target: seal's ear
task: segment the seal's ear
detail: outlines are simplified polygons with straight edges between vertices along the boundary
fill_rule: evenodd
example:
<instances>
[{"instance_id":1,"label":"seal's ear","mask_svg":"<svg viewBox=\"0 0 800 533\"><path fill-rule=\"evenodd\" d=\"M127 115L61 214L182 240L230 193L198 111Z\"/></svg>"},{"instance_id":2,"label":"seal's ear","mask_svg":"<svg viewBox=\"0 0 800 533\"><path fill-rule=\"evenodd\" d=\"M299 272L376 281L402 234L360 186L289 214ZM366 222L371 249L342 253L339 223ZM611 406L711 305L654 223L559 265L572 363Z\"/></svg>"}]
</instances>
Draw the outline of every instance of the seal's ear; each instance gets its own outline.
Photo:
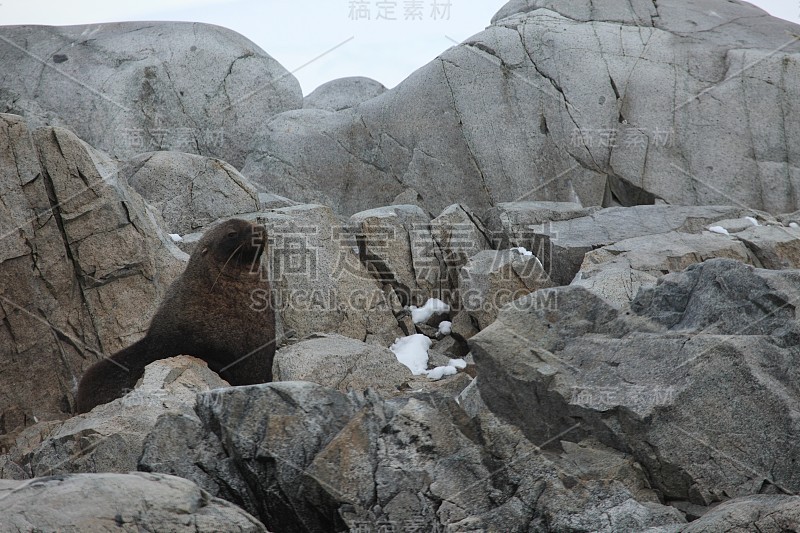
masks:
<instances>
[{"instance_id":1,"label":"seal's ear","mask_svg":"<svg viewBox=\"0 0 800 533\"><path fill-rule=\"evenodd\" d=\"M201 250L201 255L205 255L208 251L208 247L204 248L203 248L202 252Z\"/></svg>"}]
</instances>

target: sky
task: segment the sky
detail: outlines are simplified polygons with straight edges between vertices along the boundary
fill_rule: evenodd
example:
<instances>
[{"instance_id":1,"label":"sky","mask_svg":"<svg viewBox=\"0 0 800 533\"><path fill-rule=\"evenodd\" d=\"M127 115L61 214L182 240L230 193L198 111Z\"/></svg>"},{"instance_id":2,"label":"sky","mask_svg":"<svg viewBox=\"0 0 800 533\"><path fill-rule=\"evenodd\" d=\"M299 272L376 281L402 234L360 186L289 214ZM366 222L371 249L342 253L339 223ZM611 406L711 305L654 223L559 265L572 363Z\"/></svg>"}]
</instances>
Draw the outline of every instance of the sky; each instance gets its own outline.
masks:
<instances>
[{"instance_id":1,"label":"sky","mask_svg":"<svg viewBox=\"0 0 800 533\"><path fill-rule=\"evenodd\" d=\"M69 25L134 20L167 20L205 22L227 27L247 37L275 58L298 78L305 95L327 81L348 76L366 76L377 80L390 88L455 44L483 30L506 0L139 0L131 1L95 0L0 0L0 25L23 24ZM751 2L774 15L800 24L800 0L756 0Z\"/></svg>"}]
</instances>

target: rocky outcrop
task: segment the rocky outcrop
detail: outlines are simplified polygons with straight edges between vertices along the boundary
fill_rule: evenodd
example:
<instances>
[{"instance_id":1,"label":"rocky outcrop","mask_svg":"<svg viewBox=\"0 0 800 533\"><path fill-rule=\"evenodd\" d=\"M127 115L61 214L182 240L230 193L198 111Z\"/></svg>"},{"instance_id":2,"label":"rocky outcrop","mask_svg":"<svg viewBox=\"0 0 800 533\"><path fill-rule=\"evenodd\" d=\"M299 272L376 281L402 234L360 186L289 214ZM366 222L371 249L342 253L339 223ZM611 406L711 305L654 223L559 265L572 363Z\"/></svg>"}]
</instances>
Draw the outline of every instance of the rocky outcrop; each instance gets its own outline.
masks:
<instances>
[{"instance_id":1,"label":"rocky outcrop","mask_svg":"<svg viewBox=\"0 0 800 533\"><path fill-rule=\"evenodd\" d=\"M67 127L95 147L121 159L156 150L173 150L220 158L237 167L242 165L247 155L249 140L257 136L266 118L285 111L302 107L302 95L298 81L275 60L243 36L221 27L197 23L167 22L121 22L104 24L60 27L38 26L7 26L0 29L0 111L23 115L33 127L50 125Z\"/></svg>"},{"instance_id":2,"label":"rocky outcrop","mask_svg":"<svg viewBox=\"0 0 800 533\"><path fill-rule=\"evenodd\" d=\"M3 478L22 479L76 473L99 473L106 472L125 473L136 470L143 443L161 415L171 413L180 416L193 416L197 392L229 386L201 360L185 356L180 356L154 362L147 366L138 386L123 397L107 404L96 407L92 412L71 418L62 423L56 422L43 423L27 429L16 438L11 453L0 457L0 471Z\"/></svg>"},{"instance_id":3,"label":"rocky outcrop","mask_svg":"<svg viewBox=\"0 0 800 533\"><path fill-rule=\"evenodd\" d=\"M177 152L153 152L137 156L128 161L122 170L122 176L134 190L140 194L144 200L159 212L171 234L184 235L194 233L220 219L234 217L238 215L260 211L261 207L258 193L251 183L230 165L220 160Z\"/></svg>"},{"instance_id":4,"label":"rocky outcrop","mask_svg":"<svg viewBox=\"0 0 800 533\"><path fill-rule=\"evenodd\" d=\"M158 215L118 176L116 163L62 128L43 128L31 131L25 121L14 115L0 115L0 166L3 208L0 212L0 345L3 356L0 361L0 434L9 434L36 421L62 418L72 410L74 389L83 371L104 354L110 354L140 338L170 282L179 274L186 256L176 248L161 228Z\"/></svg>"},{"instance_id":5,"label":"rocky outcrop","mask_svg":"<svg viewBox=\"0 0 800 533\"><path fill-rule=\"evenodd\" d=\"M713 533L721 531L758 531L762 532L773 531L790 531L800 526L800 497L794 496L757 495L734 499L719 505L700 519L693 522L681 530L681 533Z\"/></svg>"},{"instance_id":6,"label":"rocky outcrop","mask_svg":"<svg viewBox=\"0 0 800 533\"><path fill-rule=\"evenodd\" d=\"M380 82L364 77L349 77L333 80L320 86L304 98L303 106L307 109L321 109L331 111L339 111L353 107L365 101L384 93L387 89Z\"/></svg>"},{"instance_id":7,"label":"rocky outcrop","mask_svg":"<svg viewBox=\"0 0 800 533\"><path fill-rule=\"evenodd\" d=\"M715 258L726 258L733 259L755 266L763 265L741 241L732 236L708 232L694 235L677 231L656 235L651 235L622 240L613 244L588 252L584 257L580 270L570 285L584 287L616 306L624 309L635 297L641 288L654 286L659 279L668 273L681 271L690 265Z\"/></svg>"},{"instance_id":8,"label":"rocky outcrop","mask_svg":"<svg viewBox=\"0 0 800 533\"><path fill-rule=\"evenodd\" d=\"M235 532L267 532L266 528L255 518L228 502L211 496L191 482L177 477L159 474L134 473L130 474L89 474L56 476L23 482L0 481L0 513L3 517L0 532L71 530L82 531L143 530L149 531L202 532L230 531Z\"/></svg>"},{"instance_id":9,"label":"rocky outcrop","mask_svg":"<svg viewBox=\"0 0 800 533\"><path fill-rule=\"evenodd\" d=\"M365 211L354 215L349 220L351 231L356 237L360 259L377 279L393 288L403 306L421 306L430 298L449 300L445 290L447 279L441 252L431 233L431 220L420 207L412 205L398 205Z\"/></svg>"},{"instance_id":10,"label":"rocky outcrop","mask_svg":"<svg viewBox=\"0 0 800 533\"><path fill-rule=\"evenodd\" d=\"M552 222L531 229L533 243L530 247L542 261L553 282L559 285L569 284L580 270L585 254L597 248L633 238L659 235L675 231L686 233L700 233L708 226L718 221L753 214L751 210L733 206L703 206L695 207L673 206L637 206L630 208L610 208L597 211L587 216Z\"/></svg>"},{"instance_id":11,"label":"rocky outcrop","mask_svg":"<svg viewBox=\"0 0 800 533\"><path fill-rule=\"evenodd\" d=\"M800 73L792 67L800 50L800 28L741 1L672 2L661 6L647 0L624 3L563 0L513 0L500 11L490 27L440 55L395 88L343 113L293 115L290 130L289 119L275 118L244 164L244 174L284 195L306 201L321 201L346 214L394 203L398 195L411 190L429 212L438 212L455 201L481 212L504 201L545 200L604 206L650 204L660 200L679 205L735 204L777 213L795 212L799 207L794 184L798 178L799 116L791 103L800 97Z\"/></svg>"},{"instance_id":12,"label":"rocky outcrop","mask_svg":"<svg viewBox=\"0 0 800 533\"><path fill-rule=\"evenodd\" d=\"M466 415L454 401L433 392L385 401L372 394L347 396L308 383L281 383L270 385L214 391L203 395L197 412L202 424L193 424L181 417L164 416L145 447L140 468L169 472L191 479L214 494L220 494L260 517L269 528L280 531L330 531L392 524L401 530L414 527L427 531L448 528L457 530L502 527L511 531L553 527L554 531L593 529L604 523L602 531L683 523L679 511L660 505L640 473L625 455L587 443L573 446L562 455L546 455L513 428L501 423L477 402L473 418ZM612 473L617 482L609 486L591 479Z\"/></svg>"},{"instance_id":13,"label":"rocky outcrop","mask_svg":"<svg viewBox=\"0 0 800 533\"><path fill-rule=\"evenodd\" d=\"M800 486L792 443L798 437L792 414L800 410L796 370L798 328L795 319L797 271L763 271L726 259L715 259L665 277L653 288L640 291L628 312L621 312L579 286L552 289L547 300L555 306L542 307L541 291L502 310L496 322L470 340L479 376L478 386L488 406L532 438L554 437L569 430L570 440L590 436L618 450L629 452L640 462L655 489L667 500L687 500L703 506L729 498L761 493L796 492Z\"/></svg>"},{"instance_id":14,"label":"rocky outcrop","mask_svg":"<svg viewBox=\"0 0 800 533\"><path fill-rule=\"evenodd\" d=\"M741 2L511 0L485 31L450 49L391 91L367 80L335 80L302 101L295 79L249 41L217 27L176 23L127 23L66 28L0 27L0 106L27 116L0 115L0 474L1 528L124 528L310 532L383 530L667 532L797 528L799 360L800 219L797 202L797 80L798 29ZM71 419L75 382L88 364L137 340L203 230L230 215L265 224L269 238L265 261L274 292L251 295L251 305L277 307L279 344L274 383L231 388L199 360L184 356L154 363L127 396Z\"/></svg>"}]
</instances>

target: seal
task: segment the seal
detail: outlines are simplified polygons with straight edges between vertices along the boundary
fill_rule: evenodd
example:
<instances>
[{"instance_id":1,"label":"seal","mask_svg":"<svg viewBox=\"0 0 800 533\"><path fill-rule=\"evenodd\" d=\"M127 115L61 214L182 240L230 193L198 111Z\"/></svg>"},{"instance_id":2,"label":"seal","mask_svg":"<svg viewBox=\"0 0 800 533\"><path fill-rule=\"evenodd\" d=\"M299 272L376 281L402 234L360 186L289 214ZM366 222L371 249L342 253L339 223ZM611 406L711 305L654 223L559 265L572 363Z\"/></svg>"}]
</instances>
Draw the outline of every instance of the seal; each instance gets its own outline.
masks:
<instances>
[{"instance_id":1,"label":"seal","mask_svg":"<svg viewBox=\"0 0 800 533\"><path fill-rule=\"evenodd\" d=\"M233 386L272 382L272 367L275 350L275 315L271 305L253 306L253 293L270 294L270 285L260 266L260 259L266 247L266 230L262 227L240 219L232 219L213 227L204 234L191 256L184 272L169 288L143 339L90 367L80 381L77 394L77 408L79 413L87 412L96 406L114 400L133 388L144 372L145 366L156 360L179 355L191 355L205 360L209 367Z\"/></svg>"}]
</instances>

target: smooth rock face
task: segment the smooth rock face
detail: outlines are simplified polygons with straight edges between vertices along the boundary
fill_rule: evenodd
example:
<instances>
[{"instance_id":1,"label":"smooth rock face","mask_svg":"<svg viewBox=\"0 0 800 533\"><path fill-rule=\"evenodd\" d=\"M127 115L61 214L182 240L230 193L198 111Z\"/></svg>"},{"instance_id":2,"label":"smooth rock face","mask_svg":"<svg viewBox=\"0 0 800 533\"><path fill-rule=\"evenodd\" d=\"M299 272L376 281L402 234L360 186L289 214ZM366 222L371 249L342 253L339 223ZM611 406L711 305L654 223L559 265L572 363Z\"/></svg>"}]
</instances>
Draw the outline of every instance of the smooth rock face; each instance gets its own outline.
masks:
<instances>
[{"instance_id":1,"label":"smooth rock face","mask_svg":"<svg viewBox=\"0 0 800 533\"><path fill-rule=\"evenodd\" d=\"M68 127L93 146L121 159L156 150L174 150L220 158L237 167L243 165L251 138L258 134L267 118L285 111L302 107L302 93L298 81L276 61L243 36L221 27L197 23L169 22L120 22L94 25L54 27L46 26L7 26L0 29L3 39L0 43L0 111L25 115L33 126L55 125Z\"/></svg>"},{"instance_id":2,"label":"smooth rock face","mask_svg":"<svg viewBox=\"0 0 800 533\"><path fill-rule=\"evenodd\" d=\"M364 391L371 388L384 395L390 395L398 391L398 386L413 377L408 368L398 362L397 357L387 348L367 344L357 340L337 335L317 335L311 338L281 349L276 354L274 365L275 381L303 381L312 382L345 392L349 390Z\"/></svg>"},{"instance_id":3,"label":"smooth rock face","mask_svg":"<svg viewBox=\"0 0 800 533\"><path fill-rule=\"evenodd\" d=\"M330 81L320 86L303 99L304 108L319 109L331 111L339 111L353 107L365 101L384 93L387 89L381 83L366 77L347 77Z\"/></svg>"},{"instance_id":4,"label":"smooth rock face","mask_svg":"<svg viewBox=\"0 0 800 533\"><path fill-rule=\"evenodd\" d=\"M159 211L170 233L182 235L191 233L219 219L232 218L237 215L259 211L261 206L257 191L250 182L230 165L221 160L176 152L154 152L137 156L127 162L121 173L124 178L148 203Z\"/></svg>"},{"instance_id":5,"label":"smooth rock face","mask_svg":"<svg viewBox=\"0 0 800 533\"><path fill-rule=\"evenodd\" d=\"M641 291L631 305L631 312L623 313L578 286L550 290L555 307L542 308L535 294L502 311L497 321L470 341L478 369L480 393L490 408L533 438L559 435L569 429L569 441L589 435L614 448L629 450L644 468L654 487L668 500L687 500L703 506L732 497L779 490L794 492L800 487L793 444L799 435L791 414L800 410L796 361L799 330L793 313L798 302L798 271L779 272L758 270L728 259L715 259L664 277L655 288Z\"/></svg>"},{"instance_id":6,"label":"smooth rock face","mask_svg":"<svg viewBox=\"0 0 800 533\"><path fill-rule=\"evenodd\" d=\"M180 274L187 256L177 249L158 223L159 218L130 187L118 178L116 164L65 129L45 127L32 132L24 120L14 115L0 115L0 197L5 208L0 211L0 318L4 325L0 330L0 435L31 424L35 420L61 419L72 410L74 389L83 370L105 354L110 354L135 341L143 334L170 282Z\"/></svg>"},{"instance_id":7,"label":"smooth rock face","mask_svg":"<svg viewBox=\"0 0 800 533\"><path fill-rule=\"evenodd\" d=\"M161 474L134 473L130 474L84 474L48 477L29 482L6 482L0 485L0 532L60 530L89 531L142 531L209 532L223 531L242 532L267 532L266 528L257 519L226 501L211 496L188 480Z\"/></svg>"},{"instance_id":8,"label":"smooth rock face","mask_svg":"<svg viewBox=\"0 0 800 533\"><path fill-rule=\"evenodd\" d=\"M305 201L322 201L345 215L393 203L396 196L410 189L421 195L421 206L434 213L456 201L480 212L502 202L546 200L605 206L651 204L660 199L675 205L739 204L775 213L796 211L800 207L795 189L800 177L800 118L794 102L800 97L799 43L791 39L800 29L744 2L672 0L655 4L650 0L623 3L586 0L515 0L504 7L489 28L448 50L393 89L344 113L295 116L294 129L271 125L248 158L243 173L279 194Z\"/></svg>"}]
</instances>

